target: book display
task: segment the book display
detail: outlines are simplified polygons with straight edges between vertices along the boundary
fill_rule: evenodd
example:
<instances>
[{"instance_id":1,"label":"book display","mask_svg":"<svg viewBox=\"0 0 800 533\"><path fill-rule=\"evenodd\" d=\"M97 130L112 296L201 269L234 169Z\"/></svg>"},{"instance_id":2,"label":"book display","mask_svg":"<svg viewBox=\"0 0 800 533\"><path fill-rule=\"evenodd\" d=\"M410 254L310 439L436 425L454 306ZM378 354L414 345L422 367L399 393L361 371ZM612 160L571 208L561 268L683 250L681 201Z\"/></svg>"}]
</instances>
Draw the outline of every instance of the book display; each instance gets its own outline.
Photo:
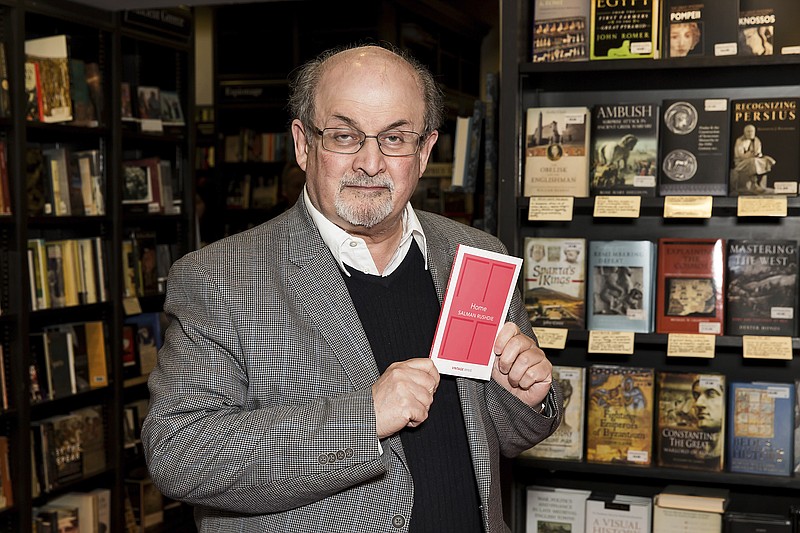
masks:
<instances>
[{"instance_id":1,"label":"book display","mask_svg":"<svg viewBox=\"0 0 800 533\"><path fill-rule=\"evenodd\" d=\"M800 496L800 477L793 470L790 475L740 470L731 464L735 417L731 403L732 383L763 383L793 385L800 372L798 328L797 245L800 232L800 204L795 181L800 173L800 140L795 138L796 102L800 92L794 81L800 69L800 55L786 54L743 56L735 22L757 24L759 16L736 17L739 5L774 11L773 29L761 31L761 40L777 42L778 14L796 9L796 3L660 1L659 55L647 59L624 53L616 57L598 57L600 42L623 53L626 44L596 38L604 33L595 28L590 38L595 50L588 61L539 61L527 46L536 18L534 1L518 0L501 6L502 71L514 73L502 79L498 147L499 175L507 177L498 190L498 212L510 214L498 220L498 234L512 254L528 258L530 242L579 238L586 239L586 328L555 327L562 338L547 330L545 351L555 366L586 369L586 408L584 457L567 460L530 450L515 460L511 471L512 531L526 530L525 489L531 485L654 496L670 485L729 489L730 496L723 516L688 516L697 510L658 507L654 515L668 514L670 527L685 524L685 531L719 531L723 527L749 527L741 516L725 519L727 512L787 517ZM526 195L528 110L547 108L591 108L592 184L589 197L572 196L564 208L547 198ZM592 387L591 369L604 366L645 369L655 372L651 464L593 461L592 425L600 404L613 404L616 385ZM598 315L592 307L599 303L592 284L597 282L592 248L613 240L675 244L674 254L659 247L653 255L660 270L653 278L653 310L655 327L631 332L619 324L594 324L595 318L619 319L627 315ZM632 174L628 189L597 188L599 169L598 136L604 119L611 116L610 129L635 116L645 116L644 105L654 106L657 150L652 170L633 165L650 150L637 144L623 151L622 135L617 135L617 160L628 154L628 164L618 164ZM666 25L693 22L701 29L699 38L687 31L688 47L678 41L671 54ZM776 424L790 434L797 427L794 412L775 413ZM709 243L708 262L681 246L691 241ZM742 430L767 435L766 415ZM784 453L785 465L798 464L795 450ZM634 187L650 177L654 180L648 192ZM761 392L759 409L768 411L768 396ZM741 454L762 455L769 444ZM612 255L616 262L630 259L630 252ZM755 154L747 163L737 149ZM596 3L593 21L604 3ZM755 445L754 436L740 442ZM709 385L703 392L695 382Z\"/></svg>"},{"instance_id":2,"label":"book display","mask_svg":"<svg viewBox=\"0 0 800 533\"><path fill-rule=\"evenodd\" d=\"M124 324L130 316L149 318L163 307L163 278L170 262L194 248L196 242L193 206L193 178L190 165L192 145L193 59L191 36L191 12L187 9L154 10L158 19L180 22L188 31L184 34L141 23L130 25L131 13L110 11L70 2L32 2L12 0L0 7L3 40L0 57L0 215L0 340L2 400L0 440L0 509L14 509L0 514L0 531L123 531L125 479L143 464L125 463L122 434L124 405L147 396L146 377L126 379L121 358ZM141 87L158 87L168 108L148 123L121 121L122 80L135 93ZM150 201L130 210L127 201L142 191L124 186L125 161L153 161L147 194ZM137 237L138 291L125 298L122 256L123 240L134 233ZM154 326L137 323L139 330L162 332L157 320Z\"/></svg>"}]
</instances>

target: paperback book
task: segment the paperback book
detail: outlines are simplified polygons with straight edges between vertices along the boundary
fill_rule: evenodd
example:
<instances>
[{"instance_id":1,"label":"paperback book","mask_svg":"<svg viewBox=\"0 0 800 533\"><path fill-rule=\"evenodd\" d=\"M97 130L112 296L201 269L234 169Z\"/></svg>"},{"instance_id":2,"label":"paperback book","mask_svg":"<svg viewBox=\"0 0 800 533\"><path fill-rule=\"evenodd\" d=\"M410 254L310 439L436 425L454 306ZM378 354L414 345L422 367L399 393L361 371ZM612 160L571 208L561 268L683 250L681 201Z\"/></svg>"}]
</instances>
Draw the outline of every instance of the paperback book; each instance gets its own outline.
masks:
<instances>
[{"instance_id":1,"label":"paperback book","mask_svg":"<svg viewBox=\"0 0 800 533\"><path fill-rule=\"evenodd\" d=\"M532 62L539 62L579 61L588 60L589 44L588 40L590 7L588 2L581 0L562 0L558 2L553 2L549 0L534 0L533 41Z\"/></svg>"},{"instance_id":2,"label":"paperback book","mask_svg":"<svg viewBox=\"0 0 800 533\"><path fill-rule=\"evenodd\" d=\"M727 262L726 312L727 320L725 328L728 335L765 335L794 336L797 332L797 276L798 260L797 241L760 239L744 240L732 239L728 241Z\"/></svg>"},{"instance_id":3,"label":"paperback book","mask_svg":"<svg viewBox=\"0 0 800 533\"><path fill-rule=\"evenodd\" d=\"M656 447L659 466L674 468L719 472L723 470L725 442L726 388L725 375L713 373L679 372L670 372L662 371L657 373L658 385L657 393L658 407Z\"/></svg>"},{"instance_id":4,"label":"paperback book","mask_svg":"<svg viewBox=\"0 0 800 533\"><path fill-rule=\"evenodd\" d=\"M662 22L663 26L662 49L662 56L666 58L728 56L737 54L739 0L662 0L664 5Z\"/></svg>"},{"instance_id":5,"label":"paperback book","mask_svg":"<svg viewBox=\"0 0 800 533\"><path fill-rule=\"evenodd\" d=\"M720 533L722 530L722 519L723 515L720 513L663 507L656 502L653 506L653 533Z\"/></svg>"},{"instance_id":6,"label":"paperback book","mask_svg":"<svg viewBox=\"0 0 800 533\"><path fill-rule=\"evenodd\" d=\"M638 466L649 466L652 461L652 442L654 403L654 370L650 368L616 365L596 365L589 366L588 405L586 435L586 458L588 463L608 463Z\"/></svg>"},{"instance_id":7,"label":"paperback book","mask_svg":"<svg viewBox=\"0 0 800 533\"><path fill-rule=\"evenodd\" d=\"M737 382L730 383L729 408L729 431L730 439L728 461L728 471L763 475L786 476L792 475L794 464L793 454L795 393L794 383Z\"/></svg>"},{"instance_id":8,"label":"paperback book","mask_svg":"<svg viewBox=\"0 0 800 533\"><path fill-rule=\"evenodd\" d=\"M697 333L722 335L724 322L724 299L723 295L725 263L724 256L726 242L722 239L661 238L658 242L658 254L656 309L656 333Z\"/></svg>"},{"instance_id":9,"label":"paperback book","mask_svg":"<svg viewBox=\"0 0 800 533\"><path fill-rule=\"evenodd\" d=\"M571 107L565 108L540 107L527 109L524 196L561 196L588 197L589 193L590 111L588 107Z\"/></svg>"},{"instance_id":10,"label":"paperback book","mask_svg":"<svg viewBox=\"0 0 800 533\"><path fill-rule=\"evenodd\" d=\"M586 502L585 533L626 533L637 532L648 533L651 529L652 500L647 497L619 494L605 494L593 493Z\"/></svg>"},{"instance_id":11,"label":"paperback book","mask_svg":"<svg viewBox=\"0 0 800 533\"><path fill-rule=\"evenodd\" d=\"M761 56L795 54L800 53L800 31L796 22L800 19L800 4L793 0L739 0L739 22L738 26L739 54L747 56Z\"/></svg>"},{"instance_id":12,"label":"paperback book","mask_svg":"<svg viewBox=\"0 0 800 533\"><path fill-rule=\"evenodd\" d=\"M643 0L635 2L591 2L590 41L590 60L621 59L654 59L658 57L658 38L660 5L658 0Z\"/></svg>"},{"instance_id":13,"label":"paperback book","mask_svg":"<svg viewBox=\"0 0 800 533\"><path fill-rule=\"evenodd\" d=\"M659 106L651 103L623 104L598 105L593 108L591 120L592 130L591 190L592 195L632 195L650 197L655 196L658 177Z\"/></svg>"},{"instance_id":14,"label":"paperback book","mask_svg":"<svg viewBox=\"0 0 800 533\"><path fill-rule=\"evenodd\" d=\"M547 438L523 453L523 455L536 458L557 459L580 461L583 459L584 421L585 389L585 368L578 367L554 365L552 374L554 379L560 386L563 396L563 420L555 432Z\"/></svg>"},{"instance_id":15,"label":"paperback book","mask_svg":"<svg viewBox=\"0 0 800 533\"><path fill-rule=\"evenodd\" d=\"M726 196L728 192L728 157L729 151L730 111L728 98L690 98L677 100L663 100L662 105L662 125L660 138L661 170L659 177L659 192L662 196L673 195L693 195Z\"/></svg>"},{"instance_id":16,"label":"paperback book","mask_svg":"<svg viewBox=\"0 0 800 533\"><path fill-rule=\"evenodd\" d=\"M585 512L586 500L591 495L591 491L556 487L538 486L527 487L526 533L559 532L568 532L583 533L585 525Z\"/></svg>"},{"instance_id":17,"label":"paperback book","mask_svg":"<svg viewBox=\"0 0 800 533\"><path fill-rule=\"evenodd\" d=\"M654 278L656 267L656 245L650 241L621 241L589 241L587 305L587 329L594 330L629 331L648 333L653 331L653 312L655 295Z\"/></svg>"},{"instance_id":18,"label":"paperback book","mask_svg":"<svg viewBox=\"0 0 800 533\"><path fill-rule=\"evenodd\" d=\"M800 117L798 113L800 98L787 97L783 98L756 98L731 100L730 166L729 187L731 196L744 195L768 195L772 194L797 195L800 172L800 157L797 148L800 143Z\"/></svg>"},{"instance_id":19,"label":"paperback book","mask_svg":"<svg viewBox=\"0 0 800 533\"><path fill-rule=\"evenodd\" d=\"M565 238L525 237L523 269L524 273L524 301L534 327L548 327L585 330L585 267L586 261L585 238Z\"/></svg>"}]
</instances>

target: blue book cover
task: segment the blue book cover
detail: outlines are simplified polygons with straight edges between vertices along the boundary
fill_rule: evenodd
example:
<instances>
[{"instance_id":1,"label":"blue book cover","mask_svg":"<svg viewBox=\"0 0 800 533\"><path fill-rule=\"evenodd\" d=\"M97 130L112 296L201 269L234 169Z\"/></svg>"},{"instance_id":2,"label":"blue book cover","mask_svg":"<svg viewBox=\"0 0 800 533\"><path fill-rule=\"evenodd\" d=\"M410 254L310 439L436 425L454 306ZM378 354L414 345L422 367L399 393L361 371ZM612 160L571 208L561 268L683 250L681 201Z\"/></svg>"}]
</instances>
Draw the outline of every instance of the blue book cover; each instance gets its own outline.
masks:
<instances>
[{"instance_id":1,"label":"blue book cover","mask_svg":"<svg viewBox=\"0 0 800 533\"><path fill-rule=\"evenodd\" d=\"M652 332L654 324L654 278L656 254L655 244L651 241L621 241L591 241L589 245L588 266L587 329L592 330L627 331L646 333Z\"/></svg>"},{"instance_id":2,"label":"blue book cover","mask_svg":"<svg viewBox=\"0 0 800 533\"><path fill-rule=\"evenodd\" d=\"M794 462L793 456L795 392L794 384L784 383L752 382L734 382L730 384L729 407L729 431L730 439L728 467L730 472L751 473L763 475L790 476L793 470Z\"/></svg>"}]
</instances>

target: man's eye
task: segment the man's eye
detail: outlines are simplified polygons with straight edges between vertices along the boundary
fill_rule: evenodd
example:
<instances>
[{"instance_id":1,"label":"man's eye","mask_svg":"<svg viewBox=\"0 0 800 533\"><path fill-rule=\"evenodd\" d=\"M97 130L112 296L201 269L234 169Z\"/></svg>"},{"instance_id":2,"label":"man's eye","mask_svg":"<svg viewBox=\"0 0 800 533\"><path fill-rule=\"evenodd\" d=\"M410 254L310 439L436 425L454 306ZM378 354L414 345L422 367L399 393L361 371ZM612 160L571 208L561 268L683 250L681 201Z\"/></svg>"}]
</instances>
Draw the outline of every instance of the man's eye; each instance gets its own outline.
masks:
<instances>
[{"instance_id":1,"label":"man's eye","mask_svg":"<svg viewBox=\"0 0 800 533\"><path fill-rule=\"evenodd\" d=\"M332 136L334 141L341 144L351 144L358 141L358 135L353 132L345 131L343 132L335 132Z\"/></svg>"},{"instance_id":2,"label":"man's eye","mask_svg":"<svg viewBox=\"0 0 800 533\"><path fill-rule=\"evenodd\" d=\"M389 132L381 135L381 142L385 144L402 144L405 139L402 133Z\"/></svg>"}]
</instances>

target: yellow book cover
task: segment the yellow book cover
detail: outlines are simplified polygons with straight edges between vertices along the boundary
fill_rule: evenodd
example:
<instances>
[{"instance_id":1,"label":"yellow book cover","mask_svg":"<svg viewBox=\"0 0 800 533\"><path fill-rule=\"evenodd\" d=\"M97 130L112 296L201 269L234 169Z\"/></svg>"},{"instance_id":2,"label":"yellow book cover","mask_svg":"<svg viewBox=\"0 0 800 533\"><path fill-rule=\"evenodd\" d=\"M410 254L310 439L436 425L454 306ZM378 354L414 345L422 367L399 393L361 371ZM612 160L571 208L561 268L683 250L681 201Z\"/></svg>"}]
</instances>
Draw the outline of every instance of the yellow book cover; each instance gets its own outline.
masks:
<instances>
[{"instance_id":1,"label":"yellow book cover","mask_svg":"<svg viewBox=\"0 0 800 533\"><path fill-rule=\"evenodd\" d=\"M653 434L654 370L649 368L609 365L591 365L589 369L586 458L589 463L613 463L640 466L650 466L652 459L652 438Z\"/></svg>"},{"instance_id":2,"label":"yellow book cover","mask_svg":"<svg viewBox=\"0 0 800 533\"><path fill-rule=\"evenodd\" d=\"M660 0L640 0L633 2L627 2L615 0L591 0L590 37L590 60L621 59L657 59L659 55L659 30Z\"/></svg>"},{"instance_id":3,"label":"yellow book cover","mask_svg":"<svg viewBox=\"0 0 800 533\"><path fill-rule=\"evenodd\" d=\"M85 322L86 343L88 356L89 372L89 384L91 388L96 388L108 386L108 377L104 325L102 321Z\"/></svg>"}]
</instances>

